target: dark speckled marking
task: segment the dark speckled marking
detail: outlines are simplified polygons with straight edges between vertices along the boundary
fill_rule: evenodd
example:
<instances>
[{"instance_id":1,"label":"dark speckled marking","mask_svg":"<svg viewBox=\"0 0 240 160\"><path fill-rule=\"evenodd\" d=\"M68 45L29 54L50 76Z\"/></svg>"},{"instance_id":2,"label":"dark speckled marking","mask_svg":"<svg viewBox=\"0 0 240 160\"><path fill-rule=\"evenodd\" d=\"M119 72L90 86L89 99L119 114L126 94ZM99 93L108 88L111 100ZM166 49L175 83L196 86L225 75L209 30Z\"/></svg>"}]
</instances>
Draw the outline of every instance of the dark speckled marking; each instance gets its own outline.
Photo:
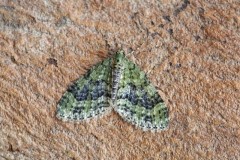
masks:
<instances>
[{"instance_id":1,"label":"dark speckled marking","mask_svg":"<svg viewBox=\"0 0 240 160\"><path fill-rule=\"evenodd\" d=\"M152 124L152 117L147 115L147 116L144 117L144 120L148 122L151 122Z\"/></svg>"},{"instance_id":2,"label":"dark speckled marking","mask_svg":"<svg viewBox=\"0 0 240 160\"><path fill-rule=\"evenodd\" d=\"M83 112L84 107L75 107L73 110L73 114L81 114L82 110Z\"/></svg>"},{"instance_id":3,"label":"dark speckled marking","mask_svg":"<svg viewBox=\"0 0 240 160\"><path fill-rule=\"evenodd\" d=\"M138 96L136 92L137 90L135 86L133 85L131 85L130 94L129 93L128 99L133 105L137 105L138 103Z\"/></svg>"},{"instance_id":4,"label":"dark speckled marking","mask_svg":"<svg viewBox=\"0 0 240 160\"><path fill-rule=\"evenodd\" d=\"M154 93L154 97L149 97L147 93L148 92L145 92L143 88L141 88L137 89L133 84L129 84L130 88L130 93L125 93L121 95L118 96L118 99L126 99L134 105L136 105L138 104L147 109L150 109L155 108L153 107L159 103L163 102L163 101L160 96L156 93L155 95ZM138 91L140 91L142 92L142 96L140 98L137 94Z\"/></svg>"},{"instance_id":5,"label":"dark speckled marking","mask_svg":"<svg viewBox=\"0 0 240 160\"><path fill-rule=\"evenodd\" d=\"M102 81L96 81L95 84L90 84L94 86L93 89L90 94L91 94L93 100L96 100L100 97L104 96L108 96L110 94L106 94L108 93L106 86L107 85L106 82Z\"/></svg>"},{"instance_id":6,"label":"dark speckled marking","mask_svg":"<svg viewBox=\"0 0 240 160\"><path fill-rule=\"evenodd\" d=\"M142 102L140 104L147 109L152 109L154 106L160 102L158 98L157 100L151 98L151 96L150 98L146 92L145 92L140 102Z\"/></svg>"},{"instance_id":7,"label":"dark speckled marking","mask_svg":"<svg viewBox=\"0 0 240 160\"><path fill-rule=\"evenodd\" d=\"M99 97L104 96L110 97L107 90L106 85L107 85L106 82L99 80L100 81L93 82L89 82L89 83L84 85L84 87L80 90L77 85L71 85L67 91L73 93L73 94L77 101L84 101L88 99L88 95L90 94L92 100L97 100ZM93 89L91 90L90 91L90 86L93 86Z\"/></svg>"},{"instance_id":8,"label":"dark speckled marking","mask_svg":"<svg viewBox=\"0 0 240 160\"><path fill-rule=\"evenodd\" d=\"M81 91L76 91L76 94L74 95L77 101L83 101L87 99L89 90L89 86L85 85Z\"/></svg>"}]
</instances>

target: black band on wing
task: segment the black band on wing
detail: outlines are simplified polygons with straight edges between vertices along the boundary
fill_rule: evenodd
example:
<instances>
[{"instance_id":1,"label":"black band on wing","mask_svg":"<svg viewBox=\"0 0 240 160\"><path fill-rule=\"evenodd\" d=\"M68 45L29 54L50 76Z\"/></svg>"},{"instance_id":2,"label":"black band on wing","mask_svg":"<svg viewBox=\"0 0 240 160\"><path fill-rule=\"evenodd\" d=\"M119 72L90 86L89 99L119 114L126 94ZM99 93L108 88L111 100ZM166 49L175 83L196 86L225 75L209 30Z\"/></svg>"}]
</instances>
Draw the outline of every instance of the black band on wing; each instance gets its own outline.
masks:
<instances>
[{"instance_id":1,"label":"black band on wing","mask_svg":"<svg viewBox=\"0 0 240 160\"><path fill-rule=\"evenodd\" d=\"M98 98L103 96L111 98L110 97L110 96L107 85L108 85L105 81L101 80L94 81L90 80L87 85L86 83L81 90L76 83L69 87L67 91L72 93L76 99L78 101L82 101L87 100L90 95L90 99L95 100L99 99Z\"/></svg>"},{"instance_id":2,"label":"black band on wing","mask_svg":"<svg viewBox=\"0 0 240 160\"><path fill-rule=\"evenodd\" d=\"M144 91L143 87L137 89L135 85L131 84L127 84L130 86L130 93L123 93L123 94L118 96L117 98L120 99L126 99L134 105L138 105L137 104L147 109L151 109L156 105L159 103L160 103L164 102L158 93L155 93L154 96L149 97L149 96L146 91ZM139 97L137 94L138 91L142 92L143 97Z\"/></svg>"}]
</instances>

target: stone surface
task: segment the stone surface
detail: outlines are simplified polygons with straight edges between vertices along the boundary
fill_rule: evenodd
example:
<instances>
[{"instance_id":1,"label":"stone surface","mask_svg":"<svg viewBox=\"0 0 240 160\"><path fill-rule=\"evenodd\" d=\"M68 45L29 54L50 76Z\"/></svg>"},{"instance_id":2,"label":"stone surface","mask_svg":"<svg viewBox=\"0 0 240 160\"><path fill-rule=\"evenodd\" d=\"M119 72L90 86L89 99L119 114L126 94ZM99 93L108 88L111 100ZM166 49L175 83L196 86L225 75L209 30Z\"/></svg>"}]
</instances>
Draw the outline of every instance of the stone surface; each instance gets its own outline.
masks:
<instances>
[{"instance_id":1,"label":"stone surface","mask_svg":"<svg viewBox=\"0 0 240 160\"><path fill-rule=\"evenodd\" d=\"M211 1L203 0L190 1L186 0L164 0L147 2L107 1L79 1L71 0L65 1L51 0L39 1L17 0L1 0L0 6L0 159L240 159L240 113L239 109L240 105L240 4L238 0L229 1L221 0L215 0ZM127 57L145 71L152 82L158 89L160 94L167 103L170 111L170 124L168 130L156 133L144 132L123 121L120 116L113 112L101 118L81 123L66 123L55 118L56 104L69 84L83 74L92 66L120 48L123 48L127 53Z\"/></svg>"}]
</instances>

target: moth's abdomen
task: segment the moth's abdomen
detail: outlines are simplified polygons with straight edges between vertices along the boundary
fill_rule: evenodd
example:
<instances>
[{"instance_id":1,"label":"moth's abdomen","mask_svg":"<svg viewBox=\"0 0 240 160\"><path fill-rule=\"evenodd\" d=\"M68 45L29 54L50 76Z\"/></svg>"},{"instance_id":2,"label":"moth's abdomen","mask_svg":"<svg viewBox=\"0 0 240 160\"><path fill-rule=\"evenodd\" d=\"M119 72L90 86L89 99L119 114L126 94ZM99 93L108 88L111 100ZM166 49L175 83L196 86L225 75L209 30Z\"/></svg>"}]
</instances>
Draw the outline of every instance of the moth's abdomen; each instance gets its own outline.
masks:
<instances>
[{"instance_id":1,"label":"moth's abdomen","mask_svg":"<svg viewBox=\"0 0 240 160\"><path fill-rule=\"evenodd\" d=\"M112 90L111 94L112 92L111 98L114 104L116 97L119 85L119 82L121 78L123 66L121 64L117 63L114 65L112 76Z\"/></svg>"}]
</instances>

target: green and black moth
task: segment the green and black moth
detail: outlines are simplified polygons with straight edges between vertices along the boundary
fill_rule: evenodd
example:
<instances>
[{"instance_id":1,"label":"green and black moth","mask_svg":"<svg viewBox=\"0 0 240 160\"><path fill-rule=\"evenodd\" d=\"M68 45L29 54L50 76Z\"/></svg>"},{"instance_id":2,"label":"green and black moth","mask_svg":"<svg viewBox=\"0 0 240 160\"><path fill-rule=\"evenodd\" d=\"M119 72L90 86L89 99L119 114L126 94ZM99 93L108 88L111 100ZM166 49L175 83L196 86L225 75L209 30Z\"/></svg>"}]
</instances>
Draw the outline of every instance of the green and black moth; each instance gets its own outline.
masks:
<instances>
[{"instance_id":1,"label":"green and black moth","mask_svg":"<svg viewBox=\"0 0 240 160\"><path fill-rule=\"evenodd\" d=\"M57 107L57 117L65 121L69 120L76 121L81 121L102 115L113 108L123 119L144 130L158 131L167 128L169 119L168 110L163 100L158 93L156 89L150 82L143 71L137 66L126 58L124 53L121 49L113 56L105 59L105 60L91 68L87 73L76 81L69 87L60 100Z\"/></svg>"}]
</instances>

